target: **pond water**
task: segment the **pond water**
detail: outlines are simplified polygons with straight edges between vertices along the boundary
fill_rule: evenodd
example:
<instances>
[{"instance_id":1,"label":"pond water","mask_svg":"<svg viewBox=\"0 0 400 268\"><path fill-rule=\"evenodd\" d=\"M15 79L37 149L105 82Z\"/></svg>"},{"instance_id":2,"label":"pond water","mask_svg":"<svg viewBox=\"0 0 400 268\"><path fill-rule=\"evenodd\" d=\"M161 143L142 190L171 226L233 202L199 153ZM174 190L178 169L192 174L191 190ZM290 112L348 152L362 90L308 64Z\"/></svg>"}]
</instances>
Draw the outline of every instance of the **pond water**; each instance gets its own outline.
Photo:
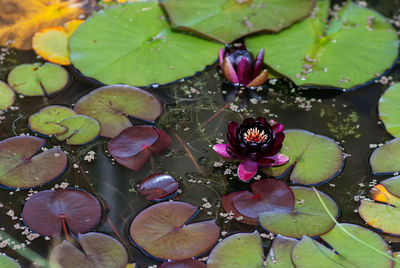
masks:
<instances>
[{"instance_id":1,"label":"pond water","mask_svg":"<svg viewBox=\"0 0 400 268\"><path fill-rule=\"evenodd\" d=\"M262 91L257 93L260 99L252 98L242 100L231 105L226 105L223 92L229 91L229 87L222 81L215 63L209 69L183 81L164 86L148 89L159 97L165 105L164 113L156 125L171 136L173 143L169 150L150 161L138 172L132 171L113 162L106 149L109 140L101 137L86 146L67 146L54 140L48 141L48 145L57 143L70 152L68 169L61 177L34 191L50 189L66 181L71 186L78 186L93 194L101 200L104 209L101 223L96 230L113 236L121 240L129 252L129 260L145 267L159 263L145 255L132 245L128 237L128 230L131 220L142 210L152 204L138 193L137 186L144 177L155 172L168 172L177 179L183 192L175 198L201 207L205 202L210 202L212 206L201 210L196 220L209 219L216 219L221 231L226 231L226 235L239 232L251 232L256 228L262 233L266 233L261 228L243 224L234 220L228 222L219 214L224 211L220 204L220 199L224 194L234 191L247 189L249 185L241 182L228 171L229 165L225 163L222 167L216 167L215 162L220 162L220 157L209 147L219 139L226 139L226 125L229 120L240 121L247 117L256 117L261 115L283 123L286 129L305 129L338 140L347 155L343 171L330 182L316 187L334 198L340 208L340 222L349 222L367 227L356 211L359 205L356 196L367 195L370 188L369 183L390 177L371 175L368 159L374 145L390 140L391 136L385 131L378 118L377 105L380 96L388 86L383 79L368 84L348 93L325 89L311 89L307 90L294 88L287 80L270 81ZM0 125L0 133L1 139L25 133L32 133L27 126L27 118L44 106L55 104L71 106L81 97L101 85L81 76L71 68L67 68L73 76L71 85L65 90L50 98L19 98L14 105L17 109L7 112ZM5 214L12 209L16 216L20 216L26 197L33 191L11 191L0 189L0 201L4 206L0 211L0 226L17 240L23 242L26 238L16 224L23 225L22 221ZM37 61L35 53L11 50L0 66L0 79L4 81L9 70L18 63L28 63ZM400 2L396 0L377 1L367 1L368 5L390 18L400 9ZM45 257L53 243L43 238L37 238L27 247ZM2 250L10 256L20 260L25 267L29 267L29 262L14 251L7 248ZM396 82L400 77L400 68L397 64L385 76ZM95 152L95 159L89 162L83 159L90 150ZM391 243L394 251L400 250L400 243ZM264 239L266 253L270 243L268 239ZM288 178L282 179L289 183Z\"/></svg>"}]
</instances>

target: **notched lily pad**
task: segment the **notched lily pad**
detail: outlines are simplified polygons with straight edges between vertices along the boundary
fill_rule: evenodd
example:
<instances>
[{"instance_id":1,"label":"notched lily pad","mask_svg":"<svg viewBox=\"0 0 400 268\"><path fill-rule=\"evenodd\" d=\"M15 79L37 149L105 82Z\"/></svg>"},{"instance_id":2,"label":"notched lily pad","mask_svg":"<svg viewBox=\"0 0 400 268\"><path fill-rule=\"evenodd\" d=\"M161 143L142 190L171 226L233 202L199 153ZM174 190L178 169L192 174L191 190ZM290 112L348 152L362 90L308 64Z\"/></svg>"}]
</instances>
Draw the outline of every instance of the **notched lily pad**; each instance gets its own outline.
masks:
<instances>
[{"instance_id":1,"label":"notched lily pad","mask_svg":"<svg viewBox=\"0 0 400 268\"><path fill-rule=\"evenodd\" d=\"M5 83L2 81L0 81L0 111L4 111L8 109L10 106L14 104L15 100L15 94L13 90Z\"/></svg>"},{"instance_id":2,"label":"notched lily pad","mask_svg":"<svg viewBox=\"0 0 400 268\"><path fill-rule=\"evenodd\" d=\"M27 96L46 96L59 91L65 88L69 84L70 80L69 73L62 67L58 65L50 63L34 63L32 64L21 64L12 69L8 75L7 81L10 86L19 94Z\"/></svg>"},{"instance_id":3,"label":"notched lily pad","mask_svg":"<svg viewBox=\"0 0 400 268\"><path fill-rule=\"evenodd\" d=\"M71 109L67 107L58 105L50 105L52 106L47 106L43 108L38 112L31 115L28 119L28 124L31 130L38 133L49 136L59 134L65 133L68 129L60 124L59 123L66 118L77 114Z\"/></svg>"},{"instance_id":4,"label":"notched lily pad","mask_svg":"<svg viewBox=\"0 0 400 268\"><path fill-rule=\"evenodd\" d=\"M62 235L63 226L67 225L73 234L86 233L95 227L99 222L101 215L101 207L99 201L92 195L82 190L70 188L72 189L49 190L41 191L31 196L25 204L23 209L22 216L25 223L31 230L44 236L59 237Z\"/></svg>"},{"instance_id":5,"label":"notched lily pad","mask_svg":"<svg viewBox=\"0 0 400 268\"><path fill-rule=\"evenodd\" d=\"M258 268L262 267L263 261L263 251L262 242L258 232L256 231L252 233L240 233L232 235L226 238L217 244L214 248L209 255L207 262L207 268L240 268L244 267L249 268Z\"/></svg>"},{"instance_id":6,"label":"notched lily pad","mask_svg":"<svg viewBox=\"0 0 400 268\"><path fill-rule=\"evenodd\" d=\"M66 140L67 144L76 145L85 144L95 139L99 135L100 131L100 125L98 121L88 116L80 115L74 115L63 120L58 124L68 130L66 132L55 136L59 141Z\"/></svg>"},{"instance_id":7,"label":"notched lily pad","mask_svg":"<svg viewBox=\"0 0 400 268\"><path fill-rule=\"evenodd\" d=\"M371 155L369 160L371 168L371 170L374 175L387 175L395 173L400 171L400 138L397 138L386 143L382 146L374 150Z\"/></svg>"},{"instance_id":8,"label":"notched lily pad","mask_svg":"<svg viewBox=\"0 0 400 268\"><path fill-rule=\"evenodd\" d=\"M350 89L376 78L376 74L383 74L385 70L392 66L397 57L399 46L396 31L386 20L383 16L375 11L358 5L352 1L347 2L328 24L330 1L326 0L317 0L317 9L313 10L313 15L308 18L277 34L267 34L246 38L245 44L252 53L257 53L261 48L265 48L265 63L284 76L289 77L297 86L315 85L338 88L342 90Z\"/></svg>"},{"instance_id":9,"label":"notched lily pad","mask_svg":"<svg viewBox=\"0 0 400 268\"><path fill-rule=\"evenodd\" d=\"M17 188L24 189L36 187L44 184L52 180L62 174L65 170L67 163L67 158L64 152L58 148L54 148L38 153L37 153L45 143L45 140L37 137L25 136L17 136L0 141L0 184L1 186L13 189Z\"/></svg>"},{"instance_id":10,"label":"notched lily pad","mask_svg":"<svg viewBox=\"0 0 400 268\"><path fill-rule=\"evenodd\" d=\"M155 173L148 176L141 182L139 186L139 190L140 194L145 195L147 200L158 200L162 199L167 198L177 192L179 185L171 175L162 173Z\"/></svg>"},{"instance_id":11,"label":"notched lily pad","mask_svg":"<svg viewBox=\"0 0 400 268\"><path fill-rule=\"evenodd\" d=\"M155 96L148 92L138 88L124 85L112 85L110 86L100 87L80 99L76 104L74 109L78 114L87 115L99 121L101 128L100 135L111 138L115 137L124 129L132 126L131 122L127 116L131 116L143 120L151 122L155 121L162 114L162 106Z\"/></svg>"},{"instance_id":12,"label":"notched lily pad","mask_svg":"<svg viewBox=\"0 0 400 268\"><path fill-rule=\"evenodd\" d=\"M21 268L20 264L17 261L10 257L4 254L0 254L0 267L5 268Z\"/></svg>"},{"instance_id":13,"label":"notched lily pad","mask_svg":"<svg viewBox=\"0 0 400 268\"><path fill-rule=\"evenodd\" d=\"M120 164L133 170L139 170L152 154L159 154L170 146L172 142L170 137L163 131L153 126L142 125L130 127L124 130L117 136L111 140L108 146L108 150L112 157Z\"/></svg>"},{"instance_id":14,"label":"notched lily pad","mask_svg":"<svg viewBox=\"0 0 400 268\"><path fill-rule=\"evenodd\" d=\"M325 233L334 227L335 223L334 223L321 203L313 189L305 187L290 187L293 191L296 201L294 209L288 212L284 210L280 211L263 212L259 216L259 224L265 229L276 234L280 234L289 237L299 238L304 235L313 236L319 235ZM321 197L328 208L329 213L334 217L338 217L338 208L336 203L327 195L319 191Z\"/></svg>"},{"instance_id":15,"label":"notched lily pad","mask_svg":"<svg viewBox=\"0 0 400 268\"><path fill-rule=\"evenodd\" d=\"M231 217L236 219L240 219L240 222L251 225L258 225L258 222L256 218L250 218L243 215L239 213L233 205L233 201L243 195L247 196L249 192L247 191L239 191L237 192L233 192L223 196L222 199L222 205L227 214L227 216L231 216Z\"/></svg>"},{"instance_id":16,"label":"notched lily pad","mask_svg":"<svg viewBox=\"0 0 400 268\"><path fill-rule=\"evenodd\" d=\"M294 247L298 242L298 240L296 239L286 237L279 235L273 240L273 241L272 245L269 251L267 258L267 267L295 268L294 267L294 266L291 259L291 254Z\"/></svg>"},{"instance_id":17,"label":"notched lily pad","mask_svg":"<svg viewBox=\"0 0 400 268\"><path fill-rule=\"evenodd\" d=\"M375 249L390 256L392 255L390 249L384 240L377 234L369 230L353 224L344 223L336 226L332 230L325 234L321 235L321 239L331 246L335 251L306 236L301 239L294 248L292 252L292 259L296 267L372 267L379 267L386 268L393 267L393 261L386 257L369 248L353 238L343 231L340 227L344 228L349 233Z\"/></svg>"},{"instance_id":18,"label":"notched lily pad","mask_svg":"<svg viewBox=\"0 0 400 268\"><path fill-rule=\"evenodd\" d=\"M50 261L60 265L61 267L66 268L78 267L83 268L103 268L108 267L123 268L127 267L128 261L128 255L126 250L120 242L110 236L104 234L91 232L92 233L78 234L78 241L81 248L78 248L67 241L65 241L55 247L51 252L49 257Z\"/></svg>"},{"instance_id":19,"label":"notched lily pad","mask_svg":"<svg viewBox=\"0 0 400 268\"><path fill-rule=\"evenodd\" d=\"M278 32L307 16L308 16L315 3L313 0L276 0L236 1L214 0L192 1L167 0L160 1L170 18L172 23L172 27L181 30L188 30L211 38L224 43L230 43L239 38L255 32L266 31Z\"/></svg>"},{"instance_id":20,"label":"notched lily pad","mask_svg":"<svg viewBox=\"0 0 400 268\"><path fill-rule=\"evenodd\" d=\"M146 86L152 84L166 84L192 75L213 63L216 59L218 50L223 45L190 35L177 32L172 30L161 7L155 1L142 2L128 3L124 5L118 5L97 12L81 25L73 35L69 43L71 52L70 58L75 68L81 71L85 76L94 78L105 84L126 84L134 86Z\"/></svg>"},{"instance_id":21,"label":"notched lily pad","mask_svg":"<svg viewBox=\"0 0 400 268\"><path fill-rule=\"evenodd\" d=\"M314 185L322 183L334 178L339 174L343 166L344 159L342 150L338 144L333 140L327 137L303 130L289 130L285 132L285 138L281 152L290 158L288 162L282 166L263 169L263 172L274 177L283 177L287 172L291 172L289 177L292 182L307 185Z\"/></svg>"},{"instance_id":22,"label":"notched lily pad","mask_svg":"<svg viewBox=\"0 0 400 268\"><path fill-rule=\"evenodd\" d=\"M361 200L361 204L358 210L359 214L367 224L375 228L382 230L383 232L395 235L400 235L400 228L399 224L400 216L400 175L383 181L379 184L375 185L371 190L371 193L374 200L380 202L379 203L368 200Z\"/></svg>"},{"instance_id":23,"label":"notched lily pad","mask_svg":"<svg viewBox=\"0 0 400 268\"><path fill-rule=\"evenodd\" d=\"M187 203L173 201L161 203L148 207L135 217L130 226L130 236L135 244L147 253L156 258L168 260L183 260L197 256L204 253L216 243L219 237L219 227L216 225L215 220L211 220L193 223L188 223L194 216L198 208Z\"/></svg>"}]
</instances>

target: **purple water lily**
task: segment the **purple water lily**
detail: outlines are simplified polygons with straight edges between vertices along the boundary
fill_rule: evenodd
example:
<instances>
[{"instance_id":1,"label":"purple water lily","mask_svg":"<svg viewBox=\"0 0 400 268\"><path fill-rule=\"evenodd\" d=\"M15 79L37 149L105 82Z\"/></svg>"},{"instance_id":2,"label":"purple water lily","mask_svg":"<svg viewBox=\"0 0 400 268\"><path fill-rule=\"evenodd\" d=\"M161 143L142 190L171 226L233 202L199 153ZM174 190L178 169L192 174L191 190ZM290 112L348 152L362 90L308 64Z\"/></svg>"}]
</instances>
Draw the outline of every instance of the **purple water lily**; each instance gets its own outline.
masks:
<instances>
[{"instance_id":1,"label":"purple water lily","mask_svg":"<svg viewBox=\"0 0 400 268\"><path fill-rule=\"evenodd\" d=\"M226 79L231 82L237 84L237 83L246 87L255 87L259 86L263 84L267 81L268 77L268 73L267 69L263 69L264 61L264 49L261 49L256 58L255 63L252 56L243 45L231 53L228 49L219 49L219 59L220 67Z\"/></svg>"},{"instance_id":2,"label":"purple water lily","mask_svg":"<svg viewBox=\"0 0 400 268\"><path fill-rule=\"evenodd\" d=\"M288 156L279 153L282 147L282 143L286 134L283 133L283 125L272 120L268 123L264 117L259 117L257 118L246 118L241 125L234 121L230 121L228 124L228 130L227 137L230 144L217 144L213 146L214 151L215 151L223 157L242 160L238 168L238 176L243 181L248 181L256 175L259 166L264 167L278 166L284 164L289 160Z\"/></svg>"}]
</instances>

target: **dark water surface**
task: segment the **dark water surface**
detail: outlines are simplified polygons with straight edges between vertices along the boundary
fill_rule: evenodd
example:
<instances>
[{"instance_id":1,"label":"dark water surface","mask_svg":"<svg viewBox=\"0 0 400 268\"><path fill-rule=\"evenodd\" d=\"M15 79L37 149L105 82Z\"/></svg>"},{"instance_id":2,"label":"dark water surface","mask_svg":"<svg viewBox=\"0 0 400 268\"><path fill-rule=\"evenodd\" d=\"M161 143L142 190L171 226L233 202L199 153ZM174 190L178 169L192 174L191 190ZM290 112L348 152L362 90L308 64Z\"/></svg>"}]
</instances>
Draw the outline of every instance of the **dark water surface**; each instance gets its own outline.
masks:
<instances>
[{"instance_id":1,"label":"dark water surface","mask_svg":"<svg viewBox=\"0 0 400 268\"><path fill-rule=\"evenodd\" d=\"M135 215L152 204L137 192L137 186L144 177L155 172L168 172L178 180L182 188L182 194L176 198L202 207L205 197L212 205L211 209L202 209L194 221L215 218L222 231L230 233L253 231L255 227L246 225L233 220L226 223L224 218L218 215L224 210L219 205L221 196L232 191L247 189L249 185L240 182L231 174L225 175L228 164L221 167L214 167L214 163L221 158L209 148L219 138L225 139L227 120L240 120L250 116L264 116L283 123L286 129L303 129L331 137L339 142L349 156L346 160L343 172L330 182L317 188L330 195L338 203L341 213L339 222L348 222L366 226L355 210L360 206L354 197L358 195L367 195L370 181L384 179L388 176L375 176L370 173L368 162L371 144L379 144L391 139L380 123L377 112L377 104L380 96L388 86L375 82L348 93L341 94L337 91L325 90L307 90L295 89L286 81L278 81L275 85L269 84L259 95L263 101L242 100L227 108L206 124L209 119L226 104L222 92L228 88L220 79L215 63L210 69L186 81L151 89L165 104L165 112L156 125L167 132L173 138L173 144L167 152L154 158L154 163L148 162L138 173L113 163L106 150L107 139L101 138L85 146L68 146L53 139L48 139L47 146L60 145L69 152L69 168L60 178L34 191L49 189L66 181L71 186L78 186L95 195L103 202L103 218L96 230L122 239L129 253L130 261L139 263L141 268L158 263L143 254L131 244L128 238L128 228ZM58 104L71 106L82 96L100 86L81 77L70 68L70 72L73 76L73 82L70 87L52 98L19 98L15 105L19 109L5 113L5 119L0 124L0 135L2 139L23 133L31 133L27 126L27 118L44 106ZM20 220L13 220L7 213L11 208L19 216L29 191L11 191L0 189L0 201L4 206L0 211L0 226L22 244L26 239L21 229L15 229L14 224L24 225ZM0 79L4 81L10 68L20 63L35 62L36 58L33 52L10 51L8 56L0 65ZM400 4L397 0L366 1L372 7L390 18L397 14ZM43 256L47 255L54 242L38 237L28 247ZM21 261L25 267L29 267L29 261L8 248L0 250ZM397 82L400 75L400 69L397 64L386 76ZM95 160L89 163L83 157L91 150L96 152ZM391 243L394 250L400 250L399 244ZM270 241L264 238L267 252ZM233 111L238 106L241 113ZM72 164L78 164L79 168L74 168ZM266 232L258 228L261 233Z\"/></svg>"}]
</instances>

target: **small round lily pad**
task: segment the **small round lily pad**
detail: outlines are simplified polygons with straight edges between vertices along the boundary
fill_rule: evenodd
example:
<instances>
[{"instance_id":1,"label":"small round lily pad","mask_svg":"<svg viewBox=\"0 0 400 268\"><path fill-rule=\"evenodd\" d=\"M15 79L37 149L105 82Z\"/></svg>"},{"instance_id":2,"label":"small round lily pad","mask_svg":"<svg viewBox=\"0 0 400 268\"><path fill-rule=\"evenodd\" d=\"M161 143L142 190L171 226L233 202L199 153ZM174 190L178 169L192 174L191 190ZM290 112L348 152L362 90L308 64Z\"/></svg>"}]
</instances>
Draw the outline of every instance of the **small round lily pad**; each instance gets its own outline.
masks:
<instances>
[{"instance_id":1,"label":"small round lily pad","mask_svg":"<svg viewBox=\"0 0 400 268\"><path fill-rule=\"evenodd\" d=\"M0 267L3 268L21 268L21 266L17 261L10 257L4 254L0 254Z\"/></svg>"},{"instance_id":2,"label":"small round lily pad","mask_svg":"<svg viewBox=\"0 0 400 268\"><path fill-rule=\"evenodd\" d=\"M386 143L382 146L374 150L371 155L369 160L371 168L372 173L376 175L387 175L395 173L400 171L400 138L397 138Z\"/></svg>"},{"instance_id":3,"label":"small round lily pad","mask_svg":"<svg viewBox=\"0 0 400 268\"><path fill-rule=\"evenodd\" d=\"M342 169L344 160L343 153L339 145L333 140L327 137L315 134L311 132L303 130L289 130L285 132L285 137L281 153L289 156L290 160L282 166L266 168L262 170L267 174L276 177L281 177L290 171L289 179L293 182L305 185L316 185L330 180L338 175Z\"/></svg>"},{"instance_id":4,"label":"small round lily pad","mask_svg":"<svg viewBox=\"0 0 400 268\"><path fill-rule=\"evenodd\" d=\"M74 267L85 268L103 268L108 267L123 268L128 267L128 255L125 249L121 243L112 237L104 234L91 232L92 233L78 234L78 240L80 247L79 248L67 241L64 241L53 249L50 253L50 261L64 268L70 268Z\"/></svg>"},{"instance_id":5,"label":"small round lily pad","mask_svg":"<svg viewBox=\"0 0 400 268\"><path fill-rule=\"evenodd\" d=\"M85 144L93 140L99 135L100 131L100 125L98 121L88 116L80 115L74 115L63 120L58 124L68 130L66 132L55 136L59 141L66 140L67 144L76 145Z\"/></svg>"},{"instance_id":6,"label":"small round lily pad","mask_svg":"<svg viewBox=\"0 0 400 268\"><path fill-rule=\"evenodd\" d=\"M50 105L52 106L47 106L43 108L38 112L31 115L28 119L28 124L32 131L48 136L65 133L68 129L64 126L60 125L59 123L66 118L77 114L71 109L65 106L55 105Z\"/></svg>"},{"instance_id":7,"label":"small round lily pad","mask_svg":"<svg viewBox=\"0 0 400 268\"><path fill-rule=\"evenodd\" d=\"M15 94L13 90L5 83L2 81L0 81L0 111L2 111L7 110L10 106L14 104L15 100Z\"/></svg>"},{"instance_id":8,"label":"small round lily pad","mask_svg":"<svg viewBox=\"0 0 400 268\"><path fill-rule=\"evenodd\" d=\"M134 87L123 85L113 85L98 88L80 99L76 104L74 109L78 114L87 115L99 121L101 128L100 135L111 138L115 137L124 129L132 126L131 122L127 116L131 116L143 120L151 122L155 121L162 114L162 106L155 96L144 90Z\"/></svg>"},{"instance_id":9,"label":"small round lily pad","mask_svg":"<svg viewBox=\"0 0 400 268\"><path fill-rule=\"evenodd\" d=\"M294 247L299 241L296 239L285 237L279 234L273 241L272 245L267 256L267 267L284 268L292 268L296 267L292 264L291 254Z\"/></svg>"},{"instance_id":10,"label":"small round lily pad","mask_svg":"<svg viewBox=\"0 0 400 268\"><path fill-rule=\"evenodd\" d=\"M130 227L130 236L135 244L141 248L150 255L158 259L173 260L183 260L197 256L205 252L213 246L217 241L219 237L219 229L214 220L203 221L189 224L188 221L193 218L198 208L187 203L174 201L176 202L166 202L157 204L147 208L134 218Z\"/></svg>"},{"instance_id":11,"label":"small round lily pad","mask_svg":"<svg viewBox=\"0 0 400 268\"><path fill-rule=\"evenodd\" d=\"M41 191L31 196L25 204L23 209L22 216L25 223L29 228L35 232L45 236L58 237L62 236L62 225L66 224L73 234L86 233L95 227L99 222L101 215L101 207L99 201L92 195L82 190L70 188L72 189L49 190Z\"/></svg>"},{"instance_id":12,"label":"small round lily pad","mask_svg":"<svg viewBox=\"0 0 400 268\"><path fill-rule=\"evenodd\" d=\"M1 186L13 189L17 188L24 189L36 187L44 184L52 180L62 174L65 170L67 163L67 157L63 151L58 148L54 148L38 153L37 153L45 143L45 140L37 137L25 136L17 136L0 141L0 184Z\"/></svg>"},{"instance_id":13,"label":"small round lily pad","mask_svg":"<svg viewBox=\"0 0 400 268\"><path fill-rule=\"evenodd\" d=\"M325 241L330 247L332 247L335 251L306 236L301 239L294 248L292 252L292 259L296 267L306 267L315 268L322 267L326 268L347 267L377 267L388 268L393 267L394 263L390 258L380 254L351 237L340 228L343 228L353 236L379 251L380 251L388 256L392 256L389 246L386 243L379 235L365 228L352 224L342 223L340 226L336 225L332 230L325 234L321 235L321 239Z\"/></svg>"},{"instance_id":14,"label":"small round lily pad","mask_svg":"<svg viewBox=\"0 0 400 268\"><path fill-rule=\"evenodd\" d=\"M262 242L259 233L256 231L252 233L240 233L232 235L226 238L217 244L214 248L209 255L207 262L207 268L240 268L244 267L249 268L258 268L262 267L263 261L263 251Z\"/></svg>"},{"instance_id":15,"label":"small round lily pad","mask_svg":"<svg viewBox=\"0 0 400 268\"><path fill-rule=\"evenodd\" d=\"M179 185L176 181L171 175L162 173L155 173L148 176L141 182L139 186L139 190L140 194L145 195L147 200L158 200L166 198L174 194L179 189Z\"/></svg>"},{"instance_id":16,"label":"small round lily pad","mask_svg":"<svg viewBox=\"0 0 400 268\"><path fill-rule=\"evenodd\" d=\"M291 187L295 196L295 206L293 210L289 212L284 210L282 211L270 211L264 212L259 215L259 224L265 229L276 234L280 234L288 237L299 238L304 235L313 236L319 235L325 233L335 226L335 224L327 213L329 212L333 217L338 217L338 207L334 200L324 193L319 191L321 197L328 208L328 212L324 208L313 189L305 187Z\"/></svg>"},{"instance_id":17,"label":"small round lily pad","mask_svg":"<svg viewBox=\"0 0 400 268\"><path fill-rule=\"evenodd\" d=\"M58 65L50 63L35 63L31 64L24 64L17 66L9 72L7 80L8 84L19 94L27 96L46 96L64 89L68 84L70 80L69 73L62 67Z\"/></svg>"}]
</instances>

